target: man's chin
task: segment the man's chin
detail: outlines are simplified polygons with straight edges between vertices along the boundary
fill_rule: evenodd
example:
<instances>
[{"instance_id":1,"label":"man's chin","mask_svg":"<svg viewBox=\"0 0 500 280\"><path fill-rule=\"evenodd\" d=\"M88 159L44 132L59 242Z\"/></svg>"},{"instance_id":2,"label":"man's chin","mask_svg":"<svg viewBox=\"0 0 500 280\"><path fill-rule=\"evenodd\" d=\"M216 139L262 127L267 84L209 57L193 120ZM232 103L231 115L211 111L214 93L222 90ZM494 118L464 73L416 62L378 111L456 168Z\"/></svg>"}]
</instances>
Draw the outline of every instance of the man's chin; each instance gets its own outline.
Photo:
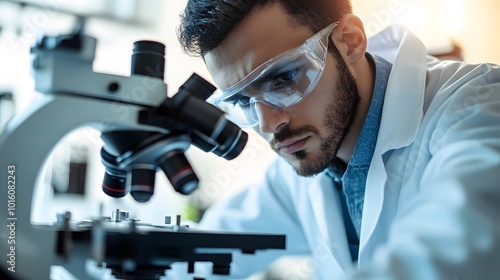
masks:
<instances>
[{"instance_id":1,"label":"man's chin","mask_svg":"<svg viewBox=\"0 0 500 280\"><path fill-rule=\"evenodd\" d=\"M316 175L320 173L325 170L327 166L326 166L314 158L308 158L310 155L301 150L301 151L291 154L284 154L286 155L280 154L294 169L299 176L307 177L311 177Z\"/></svg>"}]
</instances>

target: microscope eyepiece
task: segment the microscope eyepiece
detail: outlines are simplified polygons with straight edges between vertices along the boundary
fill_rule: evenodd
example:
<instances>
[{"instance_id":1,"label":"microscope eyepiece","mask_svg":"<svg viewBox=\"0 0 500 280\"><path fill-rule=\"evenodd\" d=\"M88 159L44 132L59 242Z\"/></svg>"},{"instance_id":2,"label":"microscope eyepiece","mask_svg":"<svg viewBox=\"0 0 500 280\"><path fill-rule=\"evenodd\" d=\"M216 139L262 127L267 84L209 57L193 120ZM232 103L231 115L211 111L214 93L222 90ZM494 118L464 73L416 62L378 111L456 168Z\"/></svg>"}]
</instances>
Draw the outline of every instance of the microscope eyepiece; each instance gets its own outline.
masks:
<instances>
[{"instance_id":1,"label":"microscope eyepiece","mask_svg":"<svg viewBox=\"0 0 500 280\"><path fill-rule=\"evenodd\" d=\"M132 56L131 65L131 74L147 76L164 80L165 58L165 45L159 42L151 41L144 40L135 42Z\"/></svg>"},{"instance_id":2,"label":"microscope eyepiece","mask_svg":"<svg viewBox=\"0 0 500 280\"><path fill-rule=\"evenodd\" d=\"M191 134L193 144L204 151L213 153L228 160L233 159L240 154L246 144L248 138L247 134L236 125L227 120L224 113L211 104L204 101L216 88L208 82L197 75L193 74L172 98L173 113L175 118L189 125L194 130Z\"/></svg>"}]
</instances>

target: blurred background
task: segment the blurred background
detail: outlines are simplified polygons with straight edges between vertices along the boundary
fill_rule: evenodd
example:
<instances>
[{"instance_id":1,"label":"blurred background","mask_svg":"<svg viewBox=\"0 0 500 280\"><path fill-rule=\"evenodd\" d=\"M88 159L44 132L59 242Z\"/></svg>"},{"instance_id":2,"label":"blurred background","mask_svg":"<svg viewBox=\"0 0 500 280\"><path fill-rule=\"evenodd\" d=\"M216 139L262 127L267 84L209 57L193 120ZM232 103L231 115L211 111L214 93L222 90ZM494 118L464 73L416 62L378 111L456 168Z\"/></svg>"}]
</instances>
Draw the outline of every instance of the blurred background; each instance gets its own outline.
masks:
<instances>
[{"instance_id":1,"label":"blurred background","mask_svg":"<svg viewBox=\"0 0 500 280\"><path fill-rule=\"evenodd\" d=\"M201 59L188 56L181 51L176 35L180 14L187 0L77 0L50 0L12 1L0 0L0 132L10 117L23 111L38 93L34 91L34 85L30 72L30 48L42 34L53 35L68 33L75 27L76 15L84 17L86 22L86 33L98 39L97 52L93 71L128 76L133 42L146 39L162 42L167 46L165 82L168 86L168 95L172 96L194 71L211 82ZM117 208L129 210L132 216L155 223L163 223L165 215L182 215L183 221L197 221L205 209L218 199L260 180L266 167L275 157L265 142L250 131L250 142L238 158L230 162L192 147L187 154L201 181L199 190L187 198L174 192L163 174L158 172L155 195L149 202L140 205L129 196L118 200L109 198L103 194L100 187L104 171L99 154L102 143L97 132L89 128L79 128L57 143L42 170L44 191L36 197L49 201L42 212L38 211L33 220L44 221L53 219L57 213L70 209L76 219L97 215L99 203L104 204L106 214ZM485 62L500 63L500 39L498 35L500 0L353 0L354 12L364 21L366 33L370 36L395 23L403 23L421 38L431 54L446 58L463 60L474 63ZM301 273L310 273L310 263L301 260L294 273L298 280ZM28 149L36 148L36 138L34 145Z\"/></svg>"}]
</instances>

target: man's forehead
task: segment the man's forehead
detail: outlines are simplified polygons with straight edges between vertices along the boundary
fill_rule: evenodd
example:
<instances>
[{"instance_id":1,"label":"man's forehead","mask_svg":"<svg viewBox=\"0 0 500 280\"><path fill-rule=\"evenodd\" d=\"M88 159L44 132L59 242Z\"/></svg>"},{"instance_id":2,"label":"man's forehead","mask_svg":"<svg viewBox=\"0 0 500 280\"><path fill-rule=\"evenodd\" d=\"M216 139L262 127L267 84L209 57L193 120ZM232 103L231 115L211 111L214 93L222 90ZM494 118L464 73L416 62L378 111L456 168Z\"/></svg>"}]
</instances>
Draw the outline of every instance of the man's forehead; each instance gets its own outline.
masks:
<instances>
[{"instance_id":1,"label":"man's forehead","mask_svg":"<svg viewBox=\"0 0 500 280\"><path fill-rule=\"evenodd\" d=\"M300 45L313 33L305 27L293 24L291 18L286 13L280 5L272 5L253 12L231 32L219 46L204 56L205 62L212 77L219 87L224 89L234 84L250 73L254 69L268 60L290 49Z\"/></svg>"},{"instance_id":2,"label":"man's forehead","mask_svg":"<svg viewBox=\"0 0 500 280\"><path fill-rule=\"evenodd\" d=\"M252 63L253 59L249 53L245 55L241 52L239 53L227 51L223 48L218 48L206 54L204 58L207 68L218 87L225 89L237 82L252 70Z\"/></svg>"}]
</instances>

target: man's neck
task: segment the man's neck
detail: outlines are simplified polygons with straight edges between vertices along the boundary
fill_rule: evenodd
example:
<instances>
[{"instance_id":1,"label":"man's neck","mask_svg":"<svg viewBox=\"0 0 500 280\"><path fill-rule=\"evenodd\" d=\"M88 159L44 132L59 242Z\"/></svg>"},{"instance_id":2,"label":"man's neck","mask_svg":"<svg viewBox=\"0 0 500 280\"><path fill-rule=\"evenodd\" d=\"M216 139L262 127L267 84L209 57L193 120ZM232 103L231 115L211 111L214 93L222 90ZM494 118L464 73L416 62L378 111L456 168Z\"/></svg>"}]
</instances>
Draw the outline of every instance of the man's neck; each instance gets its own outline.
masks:
<instances>
[{"instance_id":1,"label":"man's neck","mask_svg":"<svg viewBox=\"0 0 500 280\"><path fill-rule=\"evenodd\" d=\"M353 74L356 79L360 100L356 115L349 132L346 136L336 156L348 164L354 150L355 146L368 112L371 102L375 79L375 64L372 57L367 52L363 58L353 68Z\"/></svg>"}]
</instances>

